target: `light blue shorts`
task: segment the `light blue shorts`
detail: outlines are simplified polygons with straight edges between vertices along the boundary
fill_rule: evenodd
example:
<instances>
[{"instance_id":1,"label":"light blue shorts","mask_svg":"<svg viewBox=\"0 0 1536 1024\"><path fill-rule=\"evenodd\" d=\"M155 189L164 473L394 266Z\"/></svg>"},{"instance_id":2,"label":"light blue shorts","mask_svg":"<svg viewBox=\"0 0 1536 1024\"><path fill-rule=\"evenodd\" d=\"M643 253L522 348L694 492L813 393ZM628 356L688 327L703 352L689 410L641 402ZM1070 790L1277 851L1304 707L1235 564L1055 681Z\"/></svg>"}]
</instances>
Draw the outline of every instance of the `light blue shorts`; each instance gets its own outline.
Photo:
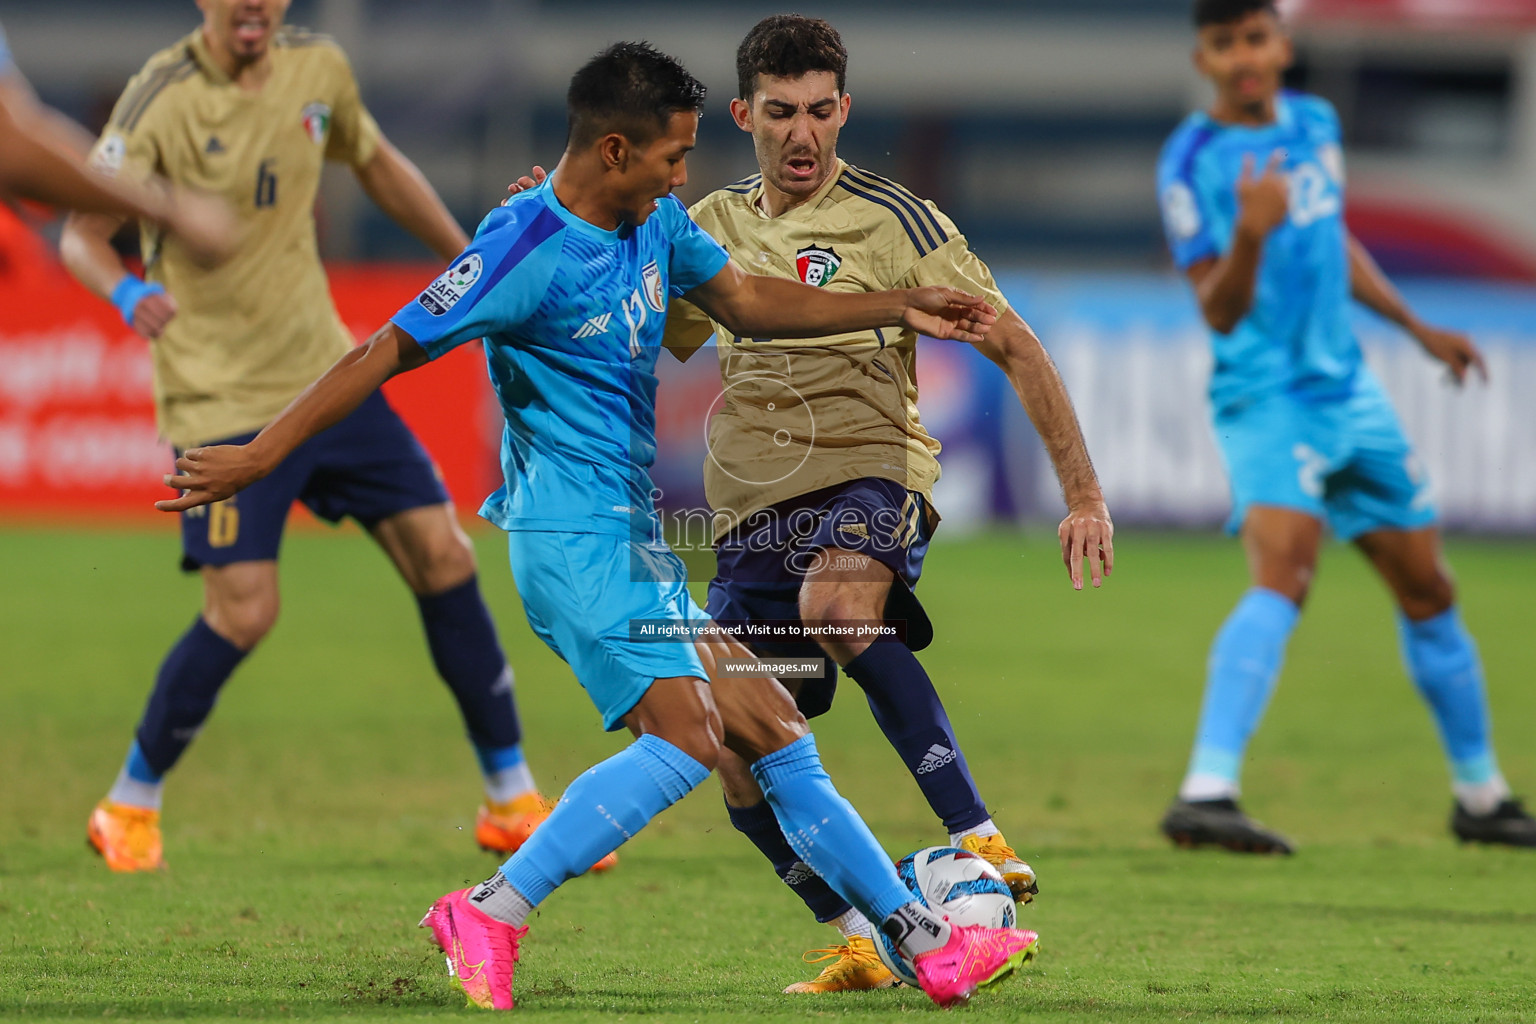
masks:
<instances>
[{"instance_id":1,"label":"light blue shorts","mask_svg":"<svg viewBox=\"0 0 1536 1024\"><path fill-rule=\"evenodd\" d=\"M509 561L533 631L569 665L601 714L606 730L616 730L656 679L689 676L707 680L705 669L685 629L675 638L647 636L662 631L642 625L664 623L701 624L708 620L688 593L686 567L669 548L608 534L519 531L509 533Z\"/></svg>"},{"instance_id":2,"label":"light blue shorts","mask_svg":"<svg viewBox=\"0 0 1536 1024\"><path fill-rule=\"evenodd\" d=\"M1324 520L1339 539L1348 540L1378 529L1413 530L1433 525L1437 516L1428 484L1385 392L1374 376L1362 369L1349 396L1336 400L1316 401L1289 394L1274 394L1232 411L1216 414L1214 432L1230 478L1234 506L1226 527L1233 533L1240 529L1251 504L1271 505L1295 509Z\"/></svg>"}]
</instances>

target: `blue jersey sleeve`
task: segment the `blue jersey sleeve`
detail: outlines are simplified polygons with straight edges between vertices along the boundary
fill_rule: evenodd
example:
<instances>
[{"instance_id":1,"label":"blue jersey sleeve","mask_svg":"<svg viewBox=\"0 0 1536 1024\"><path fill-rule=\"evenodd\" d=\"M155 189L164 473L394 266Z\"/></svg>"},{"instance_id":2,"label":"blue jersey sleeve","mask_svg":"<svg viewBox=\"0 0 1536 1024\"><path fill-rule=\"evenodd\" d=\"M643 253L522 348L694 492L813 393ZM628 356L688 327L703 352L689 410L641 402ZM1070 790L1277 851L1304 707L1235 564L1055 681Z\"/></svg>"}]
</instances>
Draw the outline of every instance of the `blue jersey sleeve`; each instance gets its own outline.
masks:
<instances>
[{"instance_id":1,"label":"blue jersey sleeve","mask_svg":"<svg viewBox=\"0 0 1536 1024\"><path fill-rule=\"evenodd\" d=\"M669 273L670 290L673 297L680 297L717 275L729 261L730 257L722 246L694 222L681 202L674 196L667 196L657 214L668 217L668 232L671 242Z\"/></svg>"},{"instance_id":2,"label":"blue jersey sleeve","mask_svg":"<svg viewBox=\"0 0 1536 1024\"><path fill-rule=\"evenodd\" d=\"M540 201L524 201L493 211L481 225L469 247L413 300L391 318L392 323L411 336L433 360L462 344L492 333L510 333L535 312L550 282L559 250L563 222Z\"/></svg>"},{"instance_id":3,"label":"blue jersey sleeve","mask_svg":"<svg viewBox=\"0 0 1536 1024\"><path fill-rule=\"evenodd\" d=\"M1165 147L1158 167L1158 195L1166 238L1176 266L1182 271L1198 261L1219 255L1222 247L1214 234L1209 208L1198 187L1194 171L1195 159L1211 134L1205 129L1185 126L1176 132Z\"/></svg>"},{"instance_id":4,"label":"blue jersey sleeve","mask_svg":"<svg viewBox=\"0 0 1536 1024\"><path fill-rule=\"evenodd\" d=\"M13 59L3 27L0 25L0 77L7 76L16 72Z\"/></svg>"}]
</instances>

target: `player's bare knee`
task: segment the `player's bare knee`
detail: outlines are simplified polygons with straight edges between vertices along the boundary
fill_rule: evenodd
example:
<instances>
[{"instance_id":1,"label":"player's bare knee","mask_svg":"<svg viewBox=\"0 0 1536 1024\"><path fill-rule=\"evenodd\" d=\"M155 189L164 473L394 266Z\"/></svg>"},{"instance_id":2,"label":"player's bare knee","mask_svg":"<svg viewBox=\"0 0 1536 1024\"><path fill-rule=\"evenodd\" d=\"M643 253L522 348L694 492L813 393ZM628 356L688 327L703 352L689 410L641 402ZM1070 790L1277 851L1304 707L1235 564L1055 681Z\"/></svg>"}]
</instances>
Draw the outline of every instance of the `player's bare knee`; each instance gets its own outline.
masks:
<instances>
[{"instance_id":1,"label":"player's bare knee","mask_svg":"<svg viewBox=\"0 0 1536 1024\"><path fill-rule=\"evenodd\" d=\"M1437 571L1407 580L1399 595L1399 603L1405 615L1415 621L1423 621L1441 614L1452 607L1456 598L1454 582L1445 572Z\"/></svg>"},{"instance_id":2,"label":"player's bare knee","mask_svg":"<svg viewBox=\"0 0 1536 1024\"><path fill-rule=\"evenodd\" d=\"M464 583L476 573L476 565L472 548L466 536L460 531L455 531L429 550L421 567L421 587L418 592L428 594L442 593Z\"/></svg>"},{"instance_id":3,"label":"player's bare knee","mask_svg":"<svg viewBox=\"0 0 1536 1024\"><path fill-rule=\"evenodd\" d=\"M717 770L726 802L733 807L745 807L754 806L762 801L763 795L745 760L726 746L720 752Z\"/></svg>"},{"instance_id":4,"label":"player's bare knee","mask_svg":"<svg viewBox=\"0 0 1536 1024\"><path fill-rule=\"evenodd\" d=\"M695 727L676 732L671 736L661 736L674 746L688 755L709 771L714 771L718 765L722 748L721 735L708 721L698 723Z\"/></svg>"},{"instance_id":5,"label":"player's bare knee","mask_svg":"<svg viewBox=\"0 0 1536 1024\"><path fill-rule=\"evenodd\" d=\"M808 722L783 688L775 685L761 688L756 700L733 702L724 712L725 746L748 764L795 742L809 732Z\"/></svg>"},{"instance_id":6,"label":"player's bare knee","mask_svg":"<svg viewBox=\"0 0 1536 1024\"><path fill-rule=\"evenodd\" d=\"M430 595L445 592L467 581L476 571L472 544L455 518L450 503L407 510L382 521L372 529L374 537L396 565L407 584L417 595Z\"/></svg>"},{"instance_id":7,"label":"player's bare knee","mask_svg":"<svg viewBox=\"0 0 1536 1024\"><path fill-rule=\"evenodd\" d=\"M279 602L275 593L211 597L204 606L203 616L210 628L240 649L248 651L256 647L275 625L279 611Z\"/></svg>"},{"instance_id":8,"label":"player's bare knee","mask_svg":"<svg viewBox=\"0 0 1536 1024\"><path fill-rule=\"evenodd\" d=\"M1258 565L1255 582L1260 586L1279 593L1291 600L1299 607L1304 604L1315 575L1315 560L1306 550L1287 548L1277 551L1266 552Z\"/></svg>"},{"instance_id":9,"label":"player's bare knee","mask_svg":"<svg viewBox=\"0 0 1536 1024\"><path fill-rule=\"evenodd\" d=\"M859 621L880 618L881 609L875 607L862 590L829 582L817 582L807 581L801 588L799 595L799 610L802 621L808 624L821 624L838 621Z\"/></svg>"}]
</instances>

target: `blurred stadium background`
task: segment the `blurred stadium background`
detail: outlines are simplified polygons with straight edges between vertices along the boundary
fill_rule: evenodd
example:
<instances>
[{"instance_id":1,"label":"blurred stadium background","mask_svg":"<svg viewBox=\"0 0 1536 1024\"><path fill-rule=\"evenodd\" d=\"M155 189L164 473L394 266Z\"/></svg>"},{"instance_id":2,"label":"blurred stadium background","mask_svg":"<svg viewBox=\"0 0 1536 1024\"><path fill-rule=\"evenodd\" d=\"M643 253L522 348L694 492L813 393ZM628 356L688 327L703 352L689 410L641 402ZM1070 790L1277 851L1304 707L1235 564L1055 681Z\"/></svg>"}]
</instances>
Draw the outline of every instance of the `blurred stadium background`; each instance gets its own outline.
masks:
<instances>
[{"instance_id":1,"label":"blurred stadium background","mask_svg":"<svg viewBox=\"0 0 1536 1024\"><path fill-rule=\"evenodd\" d=\"M1162 244L1152 177L1158 146L1174 124L1206 95L1190 66L1186 0L970 0L942 8L909 0L788 4L833 19L850 46L853 114L839 148L846 159L901 180L951 213L1053 352L1068 380L1119 523L1212 526L1225 515L1226 487L1203 410L1209 344ZM1293 0L1288 6L1300 47L1295 82L1334 101L1346 128L1352 226L1428 317L1473 331L1489 355L1492 382L1456 392L1409 342L1362 312L1359 327L1437 486L1448 524L1458 529L1536 533L1536 315L1536 0ZM733 48L749 24L784 4L581 0L295 0L288 20L335 35L352 56L367 101L388 135L418 164L467 226L500 198L505 182L535 162L551 165L563 145L563 86L578 61L613 39L643 37L680 56L712 90L685 200L753 171L752 151L723 109L734 91ZM43 211L0 212L0 513L53 517L60 513L143 515L167 456L154 437L146 349L114 316L45 260L54 226ZM1049 467L1001 376L967 349L930 343L920 360L924 418L946 447L939 503L952 530L989 522L1052 519L1059 505ZM46 99L94 130L143 59L198 23L192 0L19 0L0 8L19 65ZM343 171L329 179L317 215L343 315L360 334L373 329L431 272L421 248L372 207ZM459 359L395 395L443 464L461 504L472 510L494 474L495 415L475 356ZM659 480L673 503L697 504L703 415L720 387L712 359L667 370ZM49 466L86 466L91 479L67 497L46 484Z\"/></svg>"}]
</instances>

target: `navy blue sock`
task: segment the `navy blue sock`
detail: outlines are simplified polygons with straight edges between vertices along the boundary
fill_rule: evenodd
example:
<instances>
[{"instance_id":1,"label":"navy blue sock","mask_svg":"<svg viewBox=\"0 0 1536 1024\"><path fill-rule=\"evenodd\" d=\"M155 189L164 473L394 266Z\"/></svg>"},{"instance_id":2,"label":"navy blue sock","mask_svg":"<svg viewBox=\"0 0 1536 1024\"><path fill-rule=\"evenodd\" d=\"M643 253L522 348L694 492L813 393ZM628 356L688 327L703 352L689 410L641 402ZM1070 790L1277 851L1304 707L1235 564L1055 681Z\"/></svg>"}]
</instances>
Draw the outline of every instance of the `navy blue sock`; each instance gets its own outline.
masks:
<instances>
[{"instance_id":1,"label":"navy blue sock","mask_svg":"<svg viewBox=\"0 0 1536 1024\"><path fill-rule=\"evenodd\" d=\"M912 652L899 642L875 642L843 668L864 691L877 724L908 767L930 805L951 834L980 824L989 818L942 703L931 680Z\"/></svg>"},{"instance_id":2,"label":"navy blue sock","mask_svg":"<svg viewBox=\"0 0 1536 1024\"><path fill-rule=\"evenodd\" d=\"M820 923L829 923L851 910L849 903L829 887L827 883L796 855L786 839L771 806L764 800L750 807L738 807L727 804L728 815L734 827L752 841L773 865L775 872L805 903Z\"/></svg>"},{"instance_id":3,"label":"navy blue sock","mask_svg":"<svg viewBox=\"0 0 1536 1024\"><path fill-rule=\"evenodd\" d=\"M477 577L473 575L463 583L439 594L416 597L435 668L454 694L471 740L485 763L487 756L519 745L522 736L513 697L511 671L498 640L491 617L479 591Z\"/></svg>"},{"instance_id":4,"label":"navy blue sock","mask_svg":"<svg viewBox=\"0 0 1536 1024\"><path fill-rule=\"evenodd\" d=\"M162 664L136 734L137 744L143 760L156 777L163 776L174 765L211 713L220 689L247 653L217 633L199 616L190 628L170 650Z\"/></svg>"}]
</instances>

